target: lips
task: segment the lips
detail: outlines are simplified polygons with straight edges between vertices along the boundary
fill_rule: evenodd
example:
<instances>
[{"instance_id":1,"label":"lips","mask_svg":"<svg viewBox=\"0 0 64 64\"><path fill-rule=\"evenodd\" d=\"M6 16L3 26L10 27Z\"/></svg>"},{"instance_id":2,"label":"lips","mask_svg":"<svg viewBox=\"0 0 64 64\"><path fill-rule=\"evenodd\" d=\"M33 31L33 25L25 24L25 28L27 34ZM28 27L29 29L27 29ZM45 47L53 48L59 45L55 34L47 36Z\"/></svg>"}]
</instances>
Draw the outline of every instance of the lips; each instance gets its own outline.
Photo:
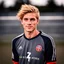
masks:
<instances>
[{"instance_id":1,"label":"lips","mask_svg":"<svg viewBox=\"0 0 64 64\"><path fill-rule=\"evenodd\" d=\"M32 28L32 26L25 26L28 28Z\"/></svg>"}]
</instances>

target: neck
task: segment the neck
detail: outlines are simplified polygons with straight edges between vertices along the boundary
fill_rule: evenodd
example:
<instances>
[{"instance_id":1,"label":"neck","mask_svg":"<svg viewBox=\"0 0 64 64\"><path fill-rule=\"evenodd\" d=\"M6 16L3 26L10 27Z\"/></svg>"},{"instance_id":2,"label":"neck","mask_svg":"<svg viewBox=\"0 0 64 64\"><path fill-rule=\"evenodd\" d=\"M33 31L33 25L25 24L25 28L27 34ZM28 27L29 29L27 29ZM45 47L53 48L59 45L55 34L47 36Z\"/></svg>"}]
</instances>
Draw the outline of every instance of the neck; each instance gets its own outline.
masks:
<instances>
[{"instance_id":1,"label":"neck","mask_svg":"<svg viewBox=\"0 0 64 64\"><path fill-rule=\"evenodd\" d=\"M32 31L34 32L30 32L24 31L26 37L28 38L32 38L39 34L39 31L37 30Z\"/></svg>"}]
</instances>

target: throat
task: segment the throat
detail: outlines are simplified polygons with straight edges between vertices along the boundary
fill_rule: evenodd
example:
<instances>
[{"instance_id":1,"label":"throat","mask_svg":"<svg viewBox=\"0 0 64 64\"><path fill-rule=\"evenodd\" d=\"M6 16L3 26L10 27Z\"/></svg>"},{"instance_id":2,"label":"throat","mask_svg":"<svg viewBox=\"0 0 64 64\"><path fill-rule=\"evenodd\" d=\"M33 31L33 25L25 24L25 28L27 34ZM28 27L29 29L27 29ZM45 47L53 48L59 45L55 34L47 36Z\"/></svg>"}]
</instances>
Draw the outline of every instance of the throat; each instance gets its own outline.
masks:
<instances>
[{"instance_id":1,"label":"throat","mask_svg":"<svg viewBox=\"0 0 64 64\"><path fill-rule=\"evenodd\" d=\"M29 39L34 37L38 35L39 33L39 31L37 30L33 32L26 32L25 34L26 38L28 38Z\"/></svg>"}]
</instances>

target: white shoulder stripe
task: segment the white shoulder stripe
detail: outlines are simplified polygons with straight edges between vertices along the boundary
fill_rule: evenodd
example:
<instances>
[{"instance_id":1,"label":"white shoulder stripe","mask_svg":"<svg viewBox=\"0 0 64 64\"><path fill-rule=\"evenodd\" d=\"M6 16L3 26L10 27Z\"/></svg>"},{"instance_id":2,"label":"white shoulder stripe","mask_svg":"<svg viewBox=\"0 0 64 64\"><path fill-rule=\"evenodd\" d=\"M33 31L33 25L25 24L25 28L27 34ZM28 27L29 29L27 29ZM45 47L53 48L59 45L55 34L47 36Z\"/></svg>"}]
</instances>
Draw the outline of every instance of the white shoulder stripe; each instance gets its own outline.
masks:
<instances>
[{"instance_id":1,"label":"white shoulder stripe","mask_svg":"<svg viewBox=\"0 0 64 64\"><path fill-rule=\"evenodd\" d=\"M14 38L15 39L20 37L23 36L24 33L23 33L19 35Z\"/></svg>"},{"instance_id":2,"label":"white shoulder stripe","mask_svg":"<svg viewBox=\"0 0 64 64\"><path fill-rule=\"evenodd\" d=\"M55 60L56 54L56 48L54 40L51 36L43 32L42 31L42 35L50 38L53 48L52 60Z\"/></svg>"},{"instance_id":3,"label":"white shoulder stripe","mask_svg":"<svg viewBox=\"0 0 64 64\"><path fill-rule=\"evenodd\" d=\"M53 38L49 35L43 32L42 33L41 35L48 37L51 39Z\"/></svg>"}]
</instances>

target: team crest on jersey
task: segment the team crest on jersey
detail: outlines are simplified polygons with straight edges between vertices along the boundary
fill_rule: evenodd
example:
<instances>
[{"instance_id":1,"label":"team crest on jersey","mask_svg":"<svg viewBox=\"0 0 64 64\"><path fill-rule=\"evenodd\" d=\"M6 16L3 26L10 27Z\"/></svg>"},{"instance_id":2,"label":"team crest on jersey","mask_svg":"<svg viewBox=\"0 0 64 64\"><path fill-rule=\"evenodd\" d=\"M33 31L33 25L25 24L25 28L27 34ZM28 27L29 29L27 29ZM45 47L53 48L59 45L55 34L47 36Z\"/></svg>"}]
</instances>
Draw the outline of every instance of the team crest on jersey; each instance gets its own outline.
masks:
<instances>
[{"instance_id":1,"label":"team crest on jersey","mask_svg":"<svg viewBox=\"0 0 64 64\"><path fill-rule=\"evenodd\" d=\"M42 51L42 46L41 45L37 45L36 48L37 53L38 52Z\"/></svg>"}]
</instances>

